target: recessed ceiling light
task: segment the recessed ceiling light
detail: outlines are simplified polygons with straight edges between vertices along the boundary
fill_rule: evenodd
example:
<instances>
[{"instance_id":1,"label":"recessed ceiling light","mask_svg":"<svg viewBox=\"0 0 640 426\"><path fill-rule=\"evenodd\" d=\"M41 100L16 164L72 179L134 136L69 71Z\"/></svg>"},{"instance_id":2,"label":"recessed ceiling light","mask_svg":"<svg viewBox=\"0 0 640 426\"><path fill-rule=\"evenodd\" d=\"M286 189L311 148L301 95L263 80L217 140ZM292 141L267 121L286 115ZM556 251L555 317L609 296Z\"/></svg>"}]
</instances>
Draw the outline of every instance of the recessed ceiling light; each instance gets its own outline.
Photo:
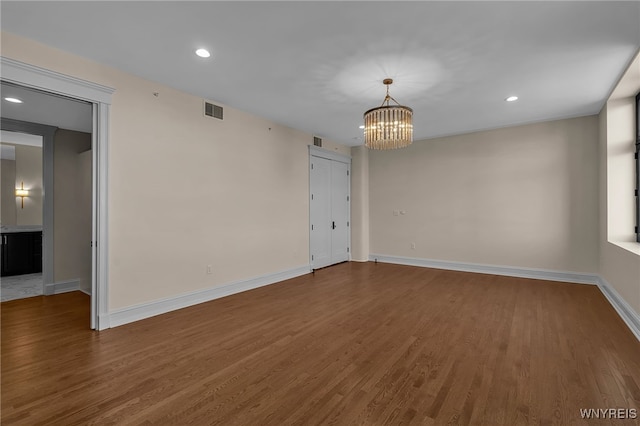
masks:
<instances>
[{"instance_id":1,"label":"recessed ceiling light","mask_svg":"<svg viewBox=\"0 0 640 426\"><path fill-rule=\"evenodd\" d=\"M209 51L203 48L199 48L201 49L197 49L195 53L199 56L203 58L207 58L211 56Z\"/></svg>"},{"instance_id":2,"label":"recessed ceiling light","mask_svg":"<svg viewBox=\"0 0 640 426\"><path fill-rule=\"evenodd\" d=\"M510 96L505 99L505 101L509 102L513 102L519 99L518 98L517 96Z\"/></svg>"},{"instance_id":3,"label":"recessed ceiling light","mask_svg":"<svg viewBox=\"0 0 640 426\"><path fill-rule=\"evenodd\" d=\"M364 125L360 125L359 127L360 129L364 129L366 127Z\"/></svg>"},{"instance_id":4,"label":"recessed ceiling light","mask_svg":"<svg viewBox=\"0 0 640 426\"><path fill-rule=\"evenodd\" d=\"M23 103L23 101L19 99L11 97L5 97L4 99L9 102L16 103Z\"/></svg>"}]
</instances>

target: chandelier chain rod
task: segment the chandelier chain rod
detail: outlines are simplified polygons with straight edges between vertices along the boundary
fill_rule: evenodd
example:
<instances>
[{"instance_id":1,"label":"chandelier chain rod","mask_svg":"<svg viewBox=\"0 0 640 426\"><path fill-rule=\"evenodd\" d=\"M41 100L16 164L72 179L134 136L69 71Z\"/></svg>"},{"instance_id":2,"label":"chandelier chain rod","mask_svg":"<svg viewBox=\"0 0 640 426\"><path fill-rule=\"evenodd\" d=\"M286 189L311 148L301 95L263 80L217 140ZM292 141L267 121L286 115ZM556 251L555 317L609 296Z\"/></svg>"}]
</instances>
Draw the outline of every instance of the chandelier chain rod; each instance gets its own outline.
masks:
<instances>
[{"instance_id":1,"label":"chandelier chain rod","mask_svg":"<svg viewBox=\"0 0 640 426\"><path fill-rule=\"evenodd\" d=\"M393 100L397 105L400 105L400 103L387 93L387 94L384 99L381 105L382 106L384 106L385 102L387 103L387 106L389 106L389 100ZM388 91L388 88L387 89Z\"/></svg>"}]
</instances>

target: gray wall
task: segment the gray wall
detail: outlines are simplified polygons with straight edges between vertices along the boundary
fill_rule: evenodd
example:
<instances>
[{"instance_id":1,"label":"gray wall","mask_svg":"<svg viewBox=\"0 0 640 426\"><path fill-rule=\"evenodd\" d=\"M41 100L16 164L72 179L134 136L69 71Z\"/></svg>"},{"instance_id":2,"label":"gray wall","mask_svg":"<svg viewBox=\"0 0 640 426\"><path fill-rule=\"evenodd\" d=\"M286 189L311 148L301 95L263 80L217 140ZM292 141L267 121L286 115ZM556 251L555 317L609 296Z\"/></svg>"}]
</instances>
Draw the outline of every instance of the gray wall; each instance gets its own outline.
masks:
<instances>
[{"instance_id":1,"label":"gray wall","mask_svg":"<svg viewBox=\"0 0 640 426\"><path fill-rule=\"evenodd\" d=\"M90 288L91 248L91 206L86 200L91 198L91 178L90 169L86 165L86 155L81 154L91 149L91 134L61 129L57 129L54 138L54 278L56 283L79 279L81 288Z\"/></svg>"}]
</instances>

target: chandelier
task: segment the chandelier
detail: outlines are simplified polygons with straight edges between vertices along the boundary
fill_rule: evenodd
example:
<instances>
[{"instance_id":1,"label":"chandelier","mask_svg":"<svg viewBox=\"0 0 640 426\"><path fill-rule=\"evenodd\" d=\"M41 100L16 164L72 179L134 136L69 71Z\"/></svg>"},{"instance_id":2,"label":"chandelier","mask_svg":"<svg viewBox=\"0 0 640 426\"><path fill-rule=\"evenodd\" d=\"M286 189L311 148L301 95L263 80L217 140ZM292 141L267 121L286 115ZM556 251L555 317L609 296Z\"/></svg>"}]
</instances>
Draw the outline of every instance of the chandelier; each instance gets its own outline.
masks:
<instances>
[{"instance_id":1,"label":"chandelier","mask_svg":"<svg viewBox=\"0 0 640 426\"><path fill-rule=\"evenodd\" d=\"M412 142L413 136L413 127L412 120L413 110L408 107L400 105L394 98L389 95L389 87L393 82L392 78L387 78L382 81L386 86L386 95L380 107L374 108L369 110L364 113L364 136L365 146L371 149L384 150L401 148L409 146ZM394 101L396 105L390 105L390 101Z\"/></svg>"}]
</instances>

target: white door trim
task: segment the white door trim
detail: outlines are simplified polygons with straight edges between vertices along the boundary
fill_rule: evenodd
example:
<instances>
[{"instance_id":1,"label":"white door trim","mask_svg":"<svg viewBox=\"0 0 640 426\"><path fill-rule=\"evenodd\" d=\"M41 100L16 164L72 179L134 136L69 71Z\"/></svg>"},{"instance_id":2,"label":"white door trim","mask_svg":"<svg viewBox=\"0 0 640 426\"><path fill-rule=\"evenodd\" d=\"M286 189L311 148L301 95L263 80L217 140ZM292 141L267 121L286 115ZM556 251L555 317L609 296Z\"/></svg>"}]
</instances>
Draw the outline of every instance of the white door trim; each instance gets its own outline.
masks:
<instances>
[{"instance_id":1,"label":"white door trim","mask_svg":"<svg viewBox=\"0 0 640 426\"><path fill-rule=\"evenodd\" d=\"M93 191L97 198L97 209L93 211L93 228L92 235L96 235L97 239L93 245L96 261L95 282L91 284L95 290L92 295L92 315L91 322L92 328L99 330L109 328L108 316L108 226L108 147L109 109L114 88L112 88L7 58L2 56L0 60L0 70L1 80L21 85L90 102L97 111L97 119L94 123L93 133L95 154L92 168L97 171L96 177L93 181Z\"/></svg>"},{"instance_id":2,"label":"white door trim","mask_svg":"<svg viewBox=\"0 0 640 426\"><path fill-rule=\"evenodd\" d=\"M350 165L352 161L352 157L324 149L318 147L313 145L309 145L309 155L324 158L331 160L338 161Z\"/></svg>"}]
</instances>

